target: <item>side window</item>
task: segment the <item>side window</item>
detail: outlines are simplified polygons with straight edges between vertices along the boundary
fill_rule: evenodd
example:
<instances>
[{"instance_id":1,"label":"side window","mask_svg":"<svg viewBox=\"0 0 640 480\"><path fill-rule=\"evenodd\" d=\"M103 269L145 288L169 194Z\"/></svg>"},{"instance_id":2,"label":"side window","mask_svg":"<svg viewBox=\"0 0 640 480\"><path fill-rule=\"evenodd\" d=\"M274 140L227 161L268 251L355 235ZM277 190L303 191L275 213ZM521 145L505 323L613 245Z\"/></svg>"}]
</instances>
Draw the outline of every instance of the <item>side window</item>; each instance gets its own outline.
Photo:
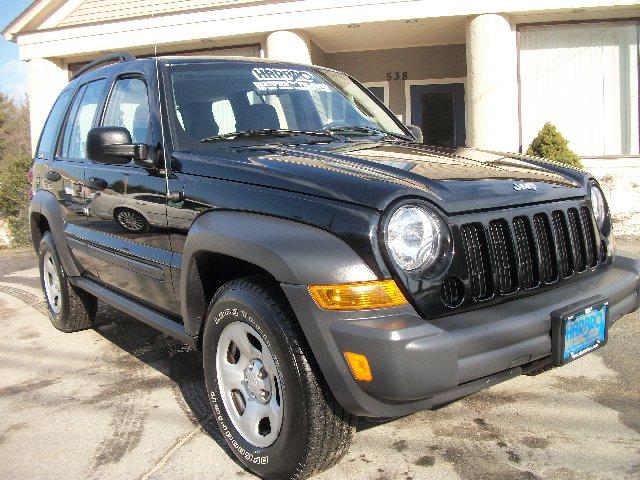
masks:
<instances>
[{"instance_id":1,"label":"side window","mask_svg":"<svg viewBox=\"0 0 640 480\"><path fill-rule=\"evenodd\" d=\"M99 80L87 84L81 88L75 98L66 124L61 151L62 158L78 159L82 160L86 159L86 145L87 135L93 124L97 108L103 92L106 80Z\"/></svg>"},{"instance_id":2,"label":"side window","mask_svg":"<svg viewBox=\"0 0 640 480\"><path fill-rule=\"evenodd\" d=\"M36 153L36 158L50 159L55 149L55 142L71 96L72 91L68 90L60 94L60 95L54 104L43 128L38 145Z\"/></svg>"},{"instance_id":3,"label":"side window","mask_svg":"<svg viewBox=\"0 0 640 480\"><path fill-rule=\"evenodd\" d=\"M102 126L109 126L124 127L130 132L133 143L147 143L147 139L149 128L150 111L149 109L147 87L145 81L140 78L124 78L116 81L105 114Z\"/></svg>"}]
</instances>

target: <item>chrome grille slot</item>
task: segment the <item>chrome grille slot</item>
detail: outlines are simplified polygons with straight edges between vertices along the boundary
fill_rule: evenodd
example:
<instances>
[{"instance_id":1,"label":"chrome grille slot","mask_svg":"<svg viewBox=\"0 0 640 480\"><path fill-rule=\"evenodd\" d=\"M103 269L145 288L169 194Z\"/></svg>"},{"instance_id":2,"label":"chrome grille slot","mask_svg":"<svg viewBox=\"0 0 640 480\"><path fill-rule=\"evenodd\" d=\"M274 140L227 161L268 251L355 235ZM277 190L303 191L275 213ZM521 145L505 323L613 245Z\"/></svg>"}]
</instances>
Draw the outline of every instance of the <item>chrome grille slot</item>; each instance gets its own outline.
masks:
<instances>
[{"instance_id":1,"label":"chrome grille slot","mask_svg":"<svg viewBox=\"0 0 640 480\"><path fill-rule=\"evenodd\" d=\"M533 288L539 285L539 276L537 251L530 224L528 218L522 216L514 218L513 222L516 250L518 258L518 265L523 287L527 289Z\"/></svg>"},{"instance_id":2,"label":"chrome grille slot","mask_svg":"<svg viewBox=\"0 0 640 480\"><path fill-rule=\"evenodd\" d=\"M587 254L586 247L578 212L576 208L570 208L567 212L569 232L570 234L573 253L574 254L576 270L580 272L584 271L587 266Z\"/></svg>"},{"instance_id":3,"label":"chrome grille slot","mask_svg":"<svg viewBox=\"0 0 640 480\"><path fill-rule=\"evenodd\" d=\"M498 292L503 295L515 292L518 288L518 277L517 266L511 234L507 220L502 219L492 220L489 224L489 234L491 243L493 247L493 253L495 269L498 283Z\"/></svg>"},{"instance_id":4,"label":"chrome grille slot","mask_svg":"<svg viewBox=\"0 0 640 480\"><path fill-rule=\"evenodd\" d=\"M574 272L573 261L573 257L571 253L571 243L568 229L566 223L564 212L560 211L554 211L552 214L552 224L555 241L557 249L560 275L564 278L568 278L572 276Z\"/></svg>"},{"instance_id":5,"label":"chrome grille slot","mask_svg":"<svg viewBox=\"0 0 640 480\"><path fill-rule=\"evenodd\" d=\"M461 280L458 277L450 276L442 283L441 292L442 299L446 306L450 308L454 308L460 305L464 299L464 286Z\"/></svg>"},{"instance_id":6,"label":"chrome grille slot","mask_svg":"<svg viewBox=\"0 0 640 480\"><path fill-rule=\"evenodd\" d=\"M580 210L580 216L585 239L588 263L589 267L595 267L598 262L598 251L592 217L591 211L584 205Z\"/></svg>"},{"instance_id":7,"label":"chrome grille slot","mask_svg":"<svg viewBox=\"0 0 640 480\"><path fill-rule=\"evenodd\" d=\"M540 269L541 280L545 283L551 283L557 280L558 276L557 259L551 228L547 214L540 213L533 216L534 227L539 249Z\"/></svg>"},{"instance_id":8,"label":"chrome grille slot","mask_svg":"<svg viewBox=\"0 0 640 480\"><path fill-rule=\"evenodd\" d=\"M462 226L460 231L464 250L468 268L472 295L474 300L482 300L490 298L493 294L493 282L488 248L483 225L478 223L470 223Z\"/></svg>"}]
</instances>

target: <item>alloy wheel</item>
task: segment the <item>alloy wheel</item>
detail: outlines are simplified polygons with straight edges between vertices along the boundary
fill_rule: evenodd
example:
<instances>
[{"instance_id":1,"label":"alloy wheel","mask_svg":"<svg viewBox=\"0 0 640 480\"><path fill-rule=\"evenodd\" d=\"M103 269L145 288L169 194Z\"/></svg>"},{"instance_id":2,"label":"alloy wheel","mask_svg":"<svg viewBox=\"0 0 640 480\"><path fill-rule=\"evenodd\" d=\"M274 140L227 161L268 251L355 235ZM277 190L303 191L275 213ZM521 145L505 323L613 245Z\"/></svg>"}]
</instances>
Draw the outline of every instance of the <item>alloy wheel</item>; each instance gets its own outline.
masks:
<instances>
[{"instance_id":1,"label":"alloy wheel","mask_svg":"<svg viewBox=\"0 0 640 480\"><path fill-rule=\"evenodd\" d=\"M144 229L144 220L141 215L135 212L128 210L121 210L116 215L118 222L121 226L127 230L134 232L140 231Z\"/></svg>"}]
</instances>

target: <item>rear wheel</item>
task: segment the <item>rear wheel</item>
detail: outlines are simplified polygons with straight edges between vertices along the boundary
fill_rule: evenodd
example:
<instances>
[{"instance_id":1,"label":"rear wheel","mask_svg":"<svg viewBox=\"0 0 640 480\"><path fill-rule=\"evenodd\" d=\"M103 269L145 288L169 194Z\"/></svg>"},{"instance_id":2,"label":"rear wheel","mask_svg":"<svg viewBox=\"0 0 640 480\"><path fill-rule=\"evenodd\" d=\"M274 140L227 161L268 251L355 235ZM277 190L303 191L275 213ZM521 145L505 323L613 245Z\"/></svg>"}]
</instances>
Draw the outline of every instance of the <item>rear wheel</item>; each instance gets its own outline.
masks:
<instances>
[{"instance_id":1,"label":"rear wheel","mask_svg":"<svg viewBox=\"0 0 640 480\"><path fill-rule=\"evenodd\" d=\"M225 439L236 456L249 470L263 478L289 478L302 479L333 466L348 450L354 430L353 417L336 402L318 370L295 317L279 288L260 276L230 282L219 290L212 301L207 316L203 338L203 356L206 385L216 420Z\"/></svg>"},{"instance_id":2,"label":"rear wheel","mask_svg":"<svg viewBox=\"0 0 640 480\"><path fill-rule=\"evenodd\" d=\"M39 249L39 261L41 284L48 307L50 320L55 327L64 332L72 332L86 329L91 327L97 311L97 298L71 285L64 271L50 233L46 232L43 236Z\"/></svg>"}]
</instances>

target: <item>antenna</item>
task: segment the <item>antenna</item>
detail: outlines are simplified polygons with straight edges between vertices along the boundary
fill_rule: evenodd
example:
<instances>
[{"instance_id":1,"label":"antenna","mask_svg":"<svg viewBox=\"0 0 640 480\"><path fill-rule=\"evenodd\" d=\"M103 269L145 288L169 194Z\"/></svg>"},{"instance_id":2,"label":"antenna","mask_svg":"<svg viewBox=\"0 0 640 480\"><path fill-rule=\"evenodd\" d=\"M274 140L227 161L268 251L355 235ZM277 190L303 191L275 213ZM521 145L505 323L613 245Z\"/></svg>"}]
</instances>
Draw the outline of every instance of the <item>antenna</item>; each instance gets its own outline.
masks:
<instances>
[{"instance_id":1,"label":"antenna","mask_svg":"<svg viewBox=\"0 0 640 480\"><path fill-rule=\"evenodd\" d=\"M154 57L158 56L157 55L157 33L155 30L151 30L155 33L153 33L154 43ZM152 8L151 17L152 23L153 25L155 7L155 3ZM152 28L156 28L154 24Z\"/></svg>"}]
</instances>

